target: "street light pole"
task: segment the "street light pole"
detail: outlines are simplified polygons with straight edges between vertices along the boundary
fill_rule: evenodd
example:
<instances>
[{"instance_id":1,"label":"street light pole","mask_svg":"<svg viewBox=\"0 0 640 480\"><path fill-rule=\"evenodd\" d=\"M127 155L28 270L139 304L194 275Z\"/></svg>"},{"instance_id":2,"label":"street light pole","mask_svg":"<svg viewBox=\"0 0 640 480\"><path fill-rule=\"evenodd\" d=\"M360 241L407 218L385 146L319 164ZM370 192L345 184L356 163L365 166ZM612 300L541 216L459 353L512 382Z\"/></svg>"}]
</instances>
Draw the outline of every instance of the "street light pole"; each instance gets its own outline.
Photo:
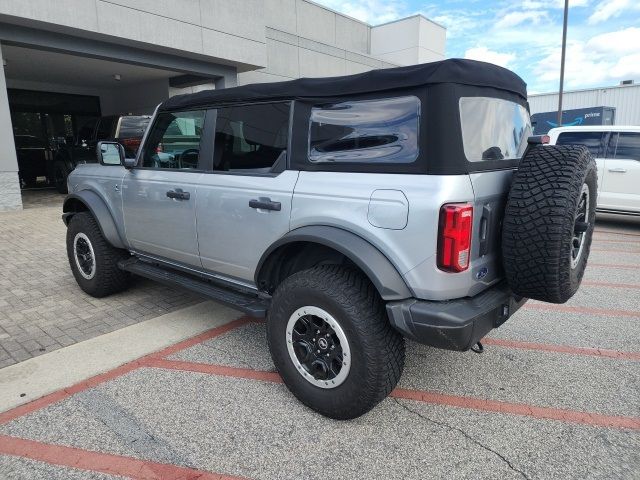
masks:
<instances>
[{"instance_id":1,"label":"street light pole","mask_svg":"<svg viewBox=\"0 0 640 480\"><path fill-rule=\"evenodd\" d=\"M562 44L561 59L560 79L559 92L559 97L557 117L557 125L562 127L562 109L563 95L564 73L565 66L566 44L567 28L568 14L569 0L565 0L564 7L563 32Z\"/></svg>"}]
</instances>

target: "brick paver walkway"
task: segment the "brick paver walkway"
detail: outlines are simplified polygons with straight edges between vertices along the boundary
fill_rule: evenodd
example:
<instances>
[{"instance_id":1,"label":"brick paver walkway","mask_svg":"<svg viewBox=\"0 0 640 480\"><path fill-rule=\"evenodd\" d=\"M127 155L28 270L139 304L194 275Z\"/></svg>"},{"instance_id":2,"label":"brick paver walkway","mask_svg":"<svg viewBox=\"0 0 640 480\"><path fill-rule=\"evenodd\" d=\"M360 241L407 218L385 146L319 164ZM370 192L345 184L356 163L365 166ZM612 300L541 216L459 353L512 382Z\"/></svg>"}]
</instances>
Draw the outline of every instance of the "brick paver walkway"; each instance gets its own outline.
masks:
<instances>
[{"instance_id":1,"label":"brick paver walkway","mask_svg":"<svg viewBox=\"0 0 640 480\"><path fill-rule=\"evenodd\" d=\"M170 288L138 278L128 291L102 299L91 298L79 289L70 271L65 249L65 228L60 218L63 196L48 190L23 193L24 211L0 213L0 368L19 362L34 356L152 318L197 302L198 298L178 289Z\"/></svg>"}]
</instances>

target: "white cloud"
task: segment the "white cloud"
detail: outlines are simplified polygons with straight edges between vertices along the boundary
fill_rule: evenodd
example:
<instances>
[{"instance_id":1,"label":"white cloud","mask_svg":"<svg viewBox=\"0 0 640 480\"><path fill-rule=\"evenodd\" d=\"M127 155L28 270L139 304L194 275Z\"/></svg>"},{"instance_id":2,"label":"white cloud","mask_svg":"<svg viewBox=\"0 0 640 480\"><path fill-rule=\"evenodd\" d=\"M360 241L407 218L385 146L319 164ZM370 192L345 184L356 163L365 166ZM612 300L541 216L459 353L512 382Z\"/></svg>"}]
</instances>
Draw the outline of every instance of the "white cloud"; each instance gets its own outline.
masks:
<instances>
[{"instance_id":1,"label":"white cloud","mask_svg":"<svg viewBox=\"0 0 640 480\"><path fill-rule=\"evenodd\" d=\"M516 57L514 53L503 53L491 50L482 46L469 49L465 52L464 58L482 61L498 65L506 68Z\"/></svg>"},{"instance_id":2,"label":"white cloud","mask_svg":"<svg viewBox=\"0 0 640 480\"><path fill-rule=\"evenodd\" d=\"M640 28L636 27L632 27L620 30L597 35L588 40L586 45L587 49L602 53L619 55L640 52Z\"/></svg>"},{"instance_id":3,"label":"white cloud","mask_svg":"<svg viewBox=\"0 0 640 480\"><path fill-rule=\"evenodd\" d=\"M600 23L619 16L626 10L631 8L636 9L640 8L640 4L638 4L637 0L604 0L598 4L593 14L588 19L588 23L593 25L594 24Z\"/></svg>"},{"instance_id":4,"label":"white cloud","mask_svg":"<svg viewBox=\"0 0 640 480\"><path fill-rule=\"evenodd\" d=\"M622 80L640 78L640 28L631 27L626 29L597 35L585 42L569 41L567 48L565 70L565 83L567 89L615 84ZM559 83L559 75L561 51L557 46L535 64L534 71L536 81L542 84L553 85Z\"/></svg>"},{"instance_id":5,"label":"white cloud","mask_svg":"<svg viewBox=\"0 0 640 480\"><path fill-rule=\"evenodd\" d=\"M526 10L529 9L533 10L538 9L545 9L550 7L555 8L564 8L564 0L554 0L550 2L546 1L530 0L524 0L521 5L522 8ZM590 4L590 0L569 0L569 8L576 7L584 7Z\"/></svg>"},{"instance_id":6,"label":"white cloud","mask_svg":"<svg viewBox=\"0 0 640 480\"><path fill-rule=\"evenodd\" d=\"M547 17L547 13L544 11L536 11L532 10L530 11L519 11L507 13L495 24L496 28L508 28L517 26L525 22L536 24L540 22L540 20Z\"/></svg>"}]
</instances>

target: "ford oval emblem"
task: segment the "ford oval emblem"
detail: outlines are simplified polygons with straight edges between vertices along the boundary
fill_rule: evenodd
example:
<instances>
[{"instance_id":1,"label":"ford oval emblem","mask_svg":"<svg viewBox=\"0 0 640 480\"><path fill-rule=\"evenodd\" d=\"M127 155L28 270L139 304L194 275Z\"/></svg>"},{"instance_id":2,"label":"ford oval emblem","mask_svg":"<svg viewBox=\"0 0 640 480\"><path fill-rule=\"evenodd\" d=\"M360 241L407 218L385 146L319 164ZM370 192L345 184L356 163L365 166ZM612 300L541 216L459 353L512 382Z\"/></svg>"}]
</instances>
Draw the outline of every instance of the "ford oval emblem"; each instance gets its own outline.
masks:
<instances>
[{"instance_id":1,"label":"ford oval emblem","mask_svg":"<svg viewBox=\"0 0 640 480\"><path fill-rule=\"evenodd\" d=\"M476 274L476 279L479 280L483 279L488 273L488 268L486 267L481 267Z\"/></svg>"}]
</instances>

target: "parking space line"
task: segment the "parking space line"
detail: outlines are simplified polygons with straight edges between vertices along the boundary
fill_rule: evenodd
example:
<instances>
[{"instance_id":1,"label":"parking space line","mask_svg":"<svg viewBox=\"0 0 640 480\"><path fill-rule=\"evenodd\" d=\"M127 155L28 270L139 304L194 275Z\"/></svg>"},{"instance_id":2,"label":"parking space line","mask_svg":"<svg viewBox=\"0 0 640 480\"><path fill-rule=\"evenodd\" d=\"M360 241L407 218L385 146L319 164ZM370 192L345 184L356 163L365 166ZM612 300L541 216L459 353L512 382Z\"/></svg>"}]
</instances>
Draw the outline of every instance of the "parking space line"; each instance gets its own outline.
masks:
<instances>
[{"instance_id":1,"label":"parking space line","mask_svg":"<svg viewBox=\"0 0 640 480\"><path fill-rule=\"evenodd\" d=\"M534 310L543 310L573 313L581 313L604 316L625 317L640 318L640 311L621 310L609 309L603 309L575 306L569 306L552 304L534 303L529 302L522 307L523 309Z\"/></svg>"},{"instance_id":2,"label":"parking space line","mask_svg":"<svg viewBox=\"0 0 640 480\"><path fill-rule=\"evenodd\" d=\"M190 468L144 460L113 454L87 450L71 447L51 444L4 435L0 435L0 453L8 455L21 457L56 465L94 472L116 475L138 480L239 480L241 477L218 474Z\"/></svg>"},{"instance_id":3,"label":"parking space line","mask_svg":"<svg viewBox=\"0 0 640 480\"><path fill-rule=\"evenodd\" d=\"M153 357L165 357L181 351L223 334L252 322L261 322L262 320L246 316L244 316L220 326L204 332L194 337L182 341L158 351L142 358Z\"/></svg>"},{"instance_id":4,"label":"parking space line","mask_svg":"<svg viewBox=\"0 0 640 480\"><path fill-rule=\"evenodd\" d=\"M611 253L617 253L636 254L640 254L640 250L629 250L619 249L591 247L590 251L604 252Z\"/></svg>"},{"instance_id":5,"label":"parking space line","mask_svg":"<svg viewBox=\"0 0 640 480\"><path fill-rule=\"evenodd\" d=\"M275 383L282 383L282 379L278 373L274 371L255 370L246 368L186 361L157 358L149 358L141 362L142 366L165 369L207 374L212 375L263 381Z\"/></svg>"},{"instance_id":6,"label":"parking space line","mask_svg":"<svg viewBox=\"0 0 640 480\"><path fill-rule=\"evenodd\" d=\"M593 240L593 244L604 243L617 243L626 244L628 243L633 244L640 245L640 239L635 240L625 239L627 238L621 239L602 238L594 237Z\"/></svg>"},{"instance_id":7,"label":"parking space line","mask_svg":"<svg viewBox=\"0 0 640 480\"><path fill-rule=\"evenodd\" d=\"M623 429L640 430L640 418L635 417L615 416L548 407L540 407L531 405L484 399L431 392L425 392L398 388L391 393L393 397L418 401L433 404L463 408L475 410L532 417L538 419L563 421L569 423L577 423L592 426Z\"/></svg>"},{"instance_id":8,"label":"parking space line","mask_svg":"<svg viewBox=\"0 0 640 480\"><path fill-rule=\"evenodd\" d=\"M581 286L596 287L612 288L627 289L640 289L640 284L628 284L614 283L584 280L581 282Z\"/></svg>"},{"instance_id":9,"label":"parking space line","mask_svg":"<svg viewBox=\"0 0 640 480\"><path fill-rule=\"evenodd\" d=\"M586 265L589 267L597 267L615 269L640 269L640 264L620 264L598 263L592 263L590 262Z\"/></svg>"},{"instance_id":10,"label":"parking space line","mask_svg":"<svg viewBox=\"0 0 640 480\"><path fill-rule=\"evenodd\" d=\"M397 388L389 395L393 397L417 401L432 404L499 413L504 413L541 419L564 421L570 423L578 423L592 426L625 429L640 430L640 418L635 417L615 416L548 407L540 407L532 405L515 403L425 391ZM149 367L192 372L277 383L282 383L282 379L277 373L245 368L152 358L145 361L144 365Z\"/></svg>"},{"instance_id":11,"label":"parking space line","mask_svg":"<svg viewBox=\"0 0 640 480\"><path fill-rule=\"evenodd\" d=\"M0 413L0 425L7 423L15 419L46 407L52 404L65 399L75 394L126 374L140 367L142 362L148 359L167 356L225 333L255 320L248 317L243 317L217 327L148 355L101 374L95 376L64 389L59 390L28 403L21 405L7 411Z\"/></svg>"},{"instance_id":12,"label":"parking space line","mask_svg":"<svg viewBox=\"0 0 640 480\"><path fill-rule=\"evenodd\" d=\"M609 358L625 360L633 360L640 361L640 352L632 352L607 349L584 347L578 347L563 345L547 344L504 339L500 338L486 337L482 340L482 344L502 347L529 350L571 354L573 355L592 356L602 358Z\"/></svg>"},{"instance_id":13,"label":"parking space line","mask_svg":"<svg viewBox=\"0 0 640 480\"><path fill-rule=\"evenodd\" d=\"M606 230L602 230L596 229L595 228L594 233L614 234L618 235L633 236L640 237L640 234L625 232Z\"/></svg>"}]
</instances>

